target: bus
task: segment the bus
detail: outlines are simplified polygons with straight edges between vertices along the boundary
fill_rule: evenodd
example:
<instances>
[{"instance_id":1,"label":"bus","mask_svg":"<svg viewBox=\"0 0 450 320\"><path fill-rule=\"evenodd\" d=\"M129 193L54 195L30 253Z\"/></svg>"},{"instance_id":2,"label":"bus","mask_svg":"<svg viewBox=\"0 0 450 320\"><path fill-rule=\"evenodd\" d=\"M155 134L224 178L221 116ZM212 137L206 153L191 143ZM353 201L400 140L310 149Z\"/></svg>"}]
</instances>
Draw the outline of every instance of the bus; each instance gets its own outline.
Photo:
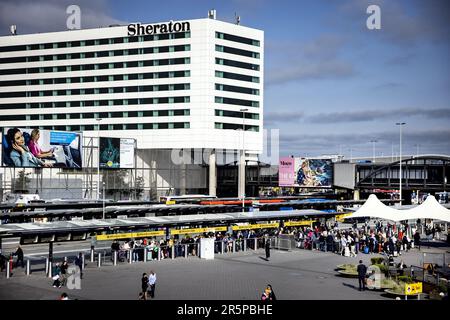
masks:
<instances>
[{"instance_id":1,"label":"bus","mask_svg":"<svg viewBox=\"0 0 450 320\"><path fill-rule=\"evenodd\" d=\"M170 196L160 196L159 200L161 204L162 203L169 204L182 203L197 203L204 200L210 200L217 199L217 196L205 195L197 195L193 195Z\"/></svg>"}]
</instances>

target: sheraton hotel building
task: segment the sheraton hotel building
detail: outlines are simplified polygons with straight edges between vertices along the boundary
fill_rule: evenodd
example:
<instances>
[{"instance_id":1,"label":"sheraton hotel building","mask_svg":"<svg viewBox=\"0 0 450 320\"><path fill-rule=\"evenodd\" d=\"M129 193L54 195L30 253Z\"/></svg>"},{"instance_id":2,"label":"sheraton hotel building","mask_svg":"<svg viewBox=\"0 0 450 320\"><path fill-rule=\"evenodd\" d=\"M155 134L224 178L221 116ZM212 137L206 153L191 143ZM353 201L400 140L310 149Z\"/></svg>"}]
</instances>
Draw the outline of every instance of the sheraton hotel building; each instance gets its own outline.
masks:
<instances>
[{"instance_id":1,"label":"sheraton hotel building","mask_svg":"<svg viewBox=\"0 0 450 320\"><path fill-rule=\"evenodd\" d=\"M218 150L234 153L238 163L257 159L263 148L263 133L264 35L263 31L217 20L213 14L209 18L148 24L134 23L128 25L25 35L0 36L0 128L12 127L81 132L83 136L83 169L75 172L55 168L38 170L28 169L31 174L30 193L41 192L44 197L74 198L87 197L90 190L97 190L98 136L136 139L135 168L126 173L124 179L130 187L139 176L144 189L143 198L154 199L161 195L192 193L216 193L216 165L226 165L230 160L217 155ZM2 167L0 171L2 193L12 191L18 168L13 169ZM172 159L175 150L186 149L192 162L174 163ZM117 175L117 171L99 173L103 181L107 175ZM243 193L245 182L239 181L239 196ZM109 185L105 188L116 189L121 187ZM245 156L239 153L245 149Z\"/></svg>"}]
</instances>

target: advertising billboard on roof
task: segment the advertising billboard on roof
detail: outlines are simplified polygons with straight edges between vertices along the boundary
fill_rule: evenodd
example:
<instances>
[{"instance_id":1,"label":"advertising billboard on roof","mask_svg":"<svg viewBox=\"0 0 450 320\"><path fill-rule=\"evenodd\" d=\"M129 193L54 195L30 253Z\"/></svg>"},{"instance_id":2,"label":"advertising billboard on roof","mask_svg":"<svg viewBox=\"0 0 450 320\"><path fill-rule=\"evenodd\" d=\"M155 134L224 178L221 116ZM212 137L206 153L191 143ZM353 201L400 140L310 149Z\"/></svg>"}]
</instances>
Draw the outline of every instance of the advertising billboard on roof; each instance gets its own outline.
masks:
<instances>
[{"instance_id":1,"label":"advertising billboard on roof","mask_svg":"<svg viewBox=\"0 0 450 320\"><path fill-rule=\"evenodd\" d=\"M279 166L279 186L294 187L314 187L318 188L325 187L332 187L333 171L333 165L331 159L313 159L299 158L285 157L280 159Z\"/></svg>"}]
</instances>

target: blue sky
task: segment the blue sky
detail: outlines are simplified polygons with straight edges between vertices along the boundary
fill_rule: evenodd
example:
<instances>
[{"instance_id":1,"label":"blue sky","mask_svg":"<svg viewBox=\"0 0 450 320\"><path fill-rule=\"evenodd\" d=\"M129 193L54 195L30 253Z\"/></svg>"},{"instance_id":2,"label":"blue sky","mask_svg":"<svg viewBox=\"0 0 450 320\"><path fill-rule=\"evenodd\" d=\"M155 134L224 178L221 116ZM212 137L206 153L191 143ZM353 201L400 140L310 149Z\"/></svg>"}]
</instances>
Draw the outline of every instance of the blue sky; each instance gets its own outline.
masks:
<instances>
[{"instance_id":1,"label":"blue sky","mask_svg":"<svg viewBox=\"0 0 450 320\"><path fill-rule=\"evenodd\" d=\"M205 18L209 9L217 9L217 19L233 22L236 12L241 18L241 25L265 30L265 128L280 128L280 155L313 156L341 152L345 155L364 156L372 156L371 140L376 139L376 155L390 155L399 151L399 129L394 123L401 121L408 123L403 129L403 153L415 154L418 146L420 153L450 154L450 2L445 0L333 0L275 1L271 0L191 1L70 1L44 0L37 2L21 0L3 0L0 4L0 34L7 34L9 24L17 23L19 33L65 30L65 8L70 4L78 4L82 12L82 27L93 27L115 23L148 22ZM381 30L368 30L366 26L367 14L366 9L371 3L381 7Z\"/></svg>"}]
</instances>

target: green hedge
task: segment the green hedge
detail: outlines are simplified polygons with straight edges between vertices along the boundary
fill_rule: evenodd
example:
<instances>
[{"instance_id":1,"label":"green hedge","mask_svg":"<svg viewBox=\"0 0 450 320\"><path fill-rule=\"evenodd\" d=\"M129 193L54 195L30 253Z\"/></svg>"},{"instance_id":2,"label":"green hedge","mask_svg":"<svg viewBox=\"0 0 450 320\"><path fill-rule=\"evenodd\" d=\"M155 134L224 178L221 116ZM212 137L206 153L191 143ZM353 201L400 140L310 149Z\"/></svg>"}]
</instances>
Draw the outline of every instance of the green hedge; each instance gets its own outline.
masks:
<instances>
[{"instance_id":1,"label":"green hedge","mask_svg":"<svg viewBox=\"0 0 450 320\"><path fill-rule=\"evenodd\" d=\"M408 283L413 283L415 282L412 278L411 276L398 276L398 281Z\"/></svg>"},{"instance_id":2,"label":"green hedge","mask_svg":"<svg viewBox=\"0 0 450 320\"><path fill-rule=\"evenodd\" d=\"M374 266L377 266L380 270L381 272L385 274L386 277L388 274L389 269L388 268L386 265L382 264L374 264Z\"/></svg>"},{"instance_id":3,"label":"green hedge","mask_svg":"<svg viewBox=\"0 0 450 320\"><path fill-rule=\"evenodd\" d=\"M372 258L371 259L371 263L372 265L376 265L383 264L384 260L384 258L382 257L374 257Z\"/></svg>"}]
</instances>

